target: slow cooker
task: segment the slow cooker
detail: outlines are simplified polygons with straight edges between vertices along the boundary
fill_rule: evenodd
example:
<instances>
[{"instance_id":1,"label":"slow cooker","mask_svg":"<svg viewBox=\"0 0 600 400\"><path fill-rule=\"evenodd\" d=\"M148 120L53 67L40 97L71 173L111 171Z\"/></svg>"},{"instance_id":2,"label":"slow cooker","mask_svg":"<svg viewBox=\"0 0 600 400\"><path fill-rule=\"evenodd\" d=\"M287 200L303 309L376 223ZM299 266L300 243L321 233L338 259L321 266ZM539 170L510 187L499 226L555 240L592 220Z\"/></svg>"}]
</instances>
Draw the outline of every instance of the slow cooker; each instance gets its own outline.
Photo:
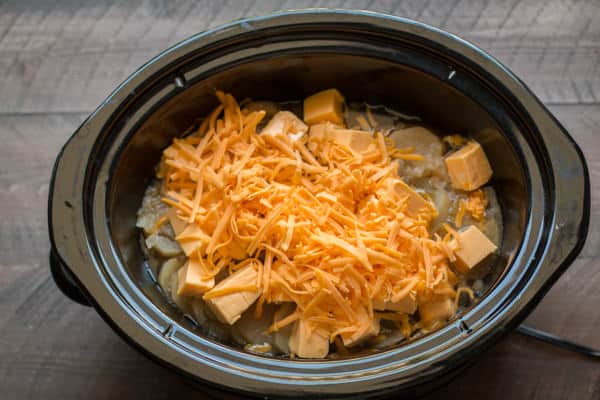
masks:
<instances>
[{"instance_id":1,"label":"slow cooker","mask_svg":"<svg viewBox=\"0 0 600 400\"><path fill-rule=\"evenodd\" d=\"M372 12L315 9L287 12L241 20L191 37L156 56L125 80L82 124L59 152L53 171L49 199L49 226L51 242L51 270L57 284L68 297L82 304L93 306L112 328L144 354L208 389L242 396L279 397L308 396L358 398L394 393L415 396L441 384L513 329L528 315L581 250L588 228L590 204L589 176L582 153L566 131L524 84L494 58L457 36L412 20ZM503 211L504 234L496 263L498 273L482 299L439 330L411 342L373 354L330 360L295 360L258 356L211 339L163 297L143 255L135 223L137 210L163 148L215 105L214 90L219 89L243 98L294 100L328 87L335 87L352 99L381 104L416 115L446 131L471 136L482 144L494 170L494 183Z\"/></svg>"}]
</instances>

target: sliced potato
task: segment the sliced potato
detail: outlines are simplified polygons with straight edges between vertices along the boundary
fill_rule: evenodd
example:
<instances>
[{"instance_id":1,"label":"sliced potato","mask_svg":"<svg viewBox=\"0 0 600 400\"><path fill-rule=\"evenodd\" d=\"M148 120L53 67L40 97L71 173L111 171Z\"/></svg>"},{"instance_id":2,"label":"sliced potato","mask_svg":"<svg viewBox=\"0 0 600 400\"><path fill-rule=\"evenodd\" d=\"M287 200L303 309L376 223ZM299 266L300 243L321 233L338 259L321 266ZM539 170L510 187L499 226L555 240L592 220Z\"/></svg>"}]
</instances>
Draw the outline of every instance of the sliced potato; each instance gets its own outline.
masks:
<instances>
[{"instance_id":1,"label":"sliced potato","mask_svg":"<svg viewBox=\"0 0 600 400\"><path fill-rule=\"evenodd\" d=\"M443 144L439 137L429 130L421 126L415 126L407 128L394 130L389 136L392 140L395 146L401 149L410 147L414 148L416 153L421 154L427 157L434 156L441 157L443 154Z\"/></svg>"},{"instance_id":2,"label":"sliced potato","mask_svg":"<svg viewBox=\"0 0 600 400\"><path fill-rule=\"evenodd\" d=\"M161 287L165 291L170 294L171 286L171 276L176 274L179 269L184 264L181 260L177 258L172 258L166 261L165 261L160 270L158 278L158 282Z\"/></svg>"},{"instance_id":3,"label":"sliced potato","mask_svg":"<svg viewBox=\"0 0 600 400\"><path fill-rule=\"evenodd\" d=\"M407 128L394 130L389 136L395 146L401 149L413 148L415 153L423 156L424 160L410 161L402 161L400 169L402 175L408 177L407 180L411 181L415 179L432 176L446 178L447 174L446 168L443 157L443 144L438 136L426 128L419 126L415 126Z\"/></svg>"},{"instance_id":4,"label":"sliced potato","mask_svg":"<svg viewBox=\"0 0 600 400\"><path fill-rule=\"evenodd\" d=\"M188 313L190 308L189 299L183 296L178 295L177 292L179 284L178 279L178 275L179 274L175 273L170 276L170 288L169 290L170 296L174 303L180 308L183 313Z\"/></svg>"},{"instance_id":5,"label":"sliced potato","mask_svg":"<svg viewBox=\"0 0 600 400\"><path fill-rule=\"evenodd\" d=\"M284 327L273 334L273 345L281 352L285 354L290 354L289 340L292 332L293 325L291 324ZM275 311L273 321L278 321L282 319L292 313L295 309L295 303L288 302L280 305L278 309Z\"/></svg>"},{"instance_id":6,"label":"sliced potato","mask_svg":"<svg viewBox=\"0 0 600 400\"><path fill-rule=\"evenodd\" d=\"M152 234L146 238L145 243L148 248L162 257L174 257L182 254L182 250L177 242L159 234Z\"/></svg>"},{"instance_id":7,"label":"sliced potato","mask_svg":"<svg viewBox=\"0 0 600 400\"><path fill-rule=\"evenodd\" d=\"M255 318L255 313L256 307L254 306L243 313L241 318L233 325L233 329L243 338L246 343L251 344L260 344L272 342L272 335L267 333L267 329L271 325L275 308L273 305L265 304L260 318Z\"/></svg>"}]
</instances>

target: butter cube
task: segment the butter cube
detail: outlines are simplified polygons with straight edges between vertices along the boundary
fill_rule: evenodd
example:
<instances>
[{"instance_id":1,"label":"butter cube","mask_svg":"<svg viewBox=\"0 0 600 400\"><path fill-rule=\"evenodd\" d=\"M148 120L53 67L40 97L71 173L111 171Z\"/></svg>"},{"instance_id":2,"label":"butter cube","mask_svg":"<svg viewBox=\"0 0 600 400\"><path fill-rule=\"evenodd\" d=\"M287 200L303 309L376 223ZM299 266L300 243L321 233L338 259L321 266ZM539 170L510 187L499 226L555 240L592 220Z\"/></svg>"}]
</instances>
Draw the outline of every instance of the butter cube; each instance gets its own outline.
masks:
<instances>
[{"instance_id":1,"label":"butter cube","mask_svg":"<svg viewBox=\"0 0 600 400\"><path fill-rule=\"evenodd\" d=\"M404 313L407 314L412 314L416 311L417 307L417 302L415 297L412 293L396 302L389 300L385 301L380 299L372 299L373 308L376 310L382 311L386 310Z\"/></svg>"},{"instance_id":2,"label":"butter cube","mask_svg":"<svg viewBox=\"0 0 600 400\"><path fill-rule=\"evenodd\" d=\"M497 248L495 244L488 239L486 235L479 230L476 226L472 225L459 233L459 244L455 240L451 244L453 248L459 248L454 251L456 258L455 266L460 271L464 273L467 272L479 263L489 255L496 251Z\"/></svg>"},{"instance_id":3,"label":"butter cube","mask_svg":"<svg viewBox=\"0 0 600 400\"><path fill-rule=\"evenodd\" d=\"M303 108L304 112L304 121L310 125L325 122L330 122L339 125L343 125L343 110L344 98L338 90L334 89L328 89L315 94L305 99Z\"/></svg>"},{"instance_id":4,"label":"butter cube","mask_svg":"<svg viewBox=\"0 0 600 400\"><path fill-rule=\"evenodd\" d=\"M492 177L492 170L488 160L480 144L476 142L472 141L460 149L446 157L445 161L452 186L455 188L468 191L474 190L485 184Z\"/></svg>"},{"instance_id":5,"label":"butter cube","mask_svg":"<svg viewBox=\"0 0 600 400\"><path fill-rule=\"evenodd\" d=\"M215 284L215 281L213 277L208 278L204 277L205 272L200 261L193 259L189 259L183 267L178 272L178 287L177 294L180 296L200 296L207 291L213 288Z\"/></svg>"},{"instance_id":6,"label":"butter cube","mask_svg":"<svg viewBox=\"0 0 600 400\"><path fill-rule=\"evenodd\" d=\"M365 309L361 309L362 311L358 313L358 323L360 327L357 331L345 333L343 333L340 335L345 346L350 347L359 344L363 341L369 338L378 334L380 330L380 326L379 319L375 318L371 319Z\"/></svg>"},{"instance_id":7,"label":"butter cube","mask_svg":"<svg viewBox=\"0 0 600 400\"><path fill-rule=\"evenodd\" d=\"M437 216L437 211L434 205L423 197L403 181L399 179L388 179L387 183L389 190L394 192L399 196L403 198L407 198L406 202L406 212L409 216L414 217L423 211L427 211L435 213Z\"/></svg>"},{"instance_id":8,"label":"butter cube","mask_svg":"<svg viewBox=\"0 0 600 400\"><path fill-rule=\"evenodd\" d=\"M263 129L260 134L274 135L272 136L281 135L288 135L293 141L300 139L308 130L308 126L294 114L289 111L281 111L276 113Z\"/></svg>"},{"instance_id":9,"label":"butter cube","mask_svg":"<svg viewBox=\"0 0 600 400\"><path fill-rule=\"evenodd\" d=\"M301 358L322 358L326 357L329 351L329 338L326 332L311 327L309 322L301 319L294 323L294 325L288 341L290 352Z\"/></svg>"},{"instance_id":10,"label":"butter cube","mask_svg":"<svg viewBox=\"0 0 600 400\"><path fill-rule=\"evenodd\" d=\"M454 315L456 311L455 305L453 300L449 298L445 298L440 300L421 304L419 308L419 312L422 322L425 327L429 327L436 322L444 322Z\"/></svg>"},{"instance_id":11,"label":"butter cube","mask_svg":"<svg viewBox=\"0 0 600 400\"><path fill-rule=\"evenodd\" d=\"M257 299L261 295L260 291L239 291L205 300L207 305L213 312L219 321L231 325L235 323L241 316ZM243 286L256 284L258 274L254 265L248 265L229 276L215 286L213 290L219 290L230 287Z\"/></svg>"}]
</instances>

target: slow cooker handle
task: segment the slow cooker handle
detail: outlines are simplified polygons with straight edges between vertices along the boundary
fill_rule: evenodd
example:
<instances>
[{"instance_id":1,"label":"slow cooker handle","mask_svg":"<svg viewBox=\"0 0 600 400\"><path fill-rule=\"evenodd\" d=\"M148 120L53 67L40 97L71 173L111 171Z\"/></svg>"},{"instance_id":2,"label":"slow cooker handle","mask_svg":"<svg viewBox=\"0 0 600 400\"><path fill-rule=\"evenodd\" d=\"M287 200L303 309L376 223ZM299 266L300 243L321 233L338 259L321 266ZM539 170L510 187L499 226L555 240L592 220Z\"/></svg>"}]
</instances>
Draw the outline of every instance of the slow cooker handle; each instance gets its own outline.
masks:
<instances>
[{"instance_id":1,"label":"slow cooker handle","mask_svg":"<svg viewBox=\"0 0 600 400\"><path fill-rule=\"evenodd\" d=\"M547 254L534 284L538 286L535 291L539 294L532 304L534 306L538 303L553 284L572 263L582 250L589 230L591 202L590 195L590 180L587 164L583 153L580 148L558 121L557 122L548 111L545 117L550 119L543 132L545 139L551 144L548 148L554 179L554 193L556 197L554 220ZM522 325L515 330L521 334L547 343L597 360L600 359L600 350L576 343L564 338L526 326Z\"/></svg>"},{"instance_id":2,"label":"slow cooker handle","mask_svg":"<svg viewBox=\"0 0 600 400\"><path fill-rule=\"evenodd\" d=\"M61 261L54 249L50 250L49 260L50 268L52 276L56 284L65 296L78 303L85 306L92 306L79 288L72 273Z\"/></svg>"},{"instance_id":3,"label":"slow cooker handle","mask_svg":"<svg viewBox=\"0 0 600 400\"><path fill-rule=\"evenodd\" d=\"M555 203L553 225L551 229L548 251L544 259L539 277L547 288L553 284L572 263L580 253L587 237L590 220L590 179L587 165L583 152L561 124L548 113L548 117L551 118L552 125L548 125L543 133L548 141L548 149L554 177L554 193Z\"/></svg>"}]
</instances>

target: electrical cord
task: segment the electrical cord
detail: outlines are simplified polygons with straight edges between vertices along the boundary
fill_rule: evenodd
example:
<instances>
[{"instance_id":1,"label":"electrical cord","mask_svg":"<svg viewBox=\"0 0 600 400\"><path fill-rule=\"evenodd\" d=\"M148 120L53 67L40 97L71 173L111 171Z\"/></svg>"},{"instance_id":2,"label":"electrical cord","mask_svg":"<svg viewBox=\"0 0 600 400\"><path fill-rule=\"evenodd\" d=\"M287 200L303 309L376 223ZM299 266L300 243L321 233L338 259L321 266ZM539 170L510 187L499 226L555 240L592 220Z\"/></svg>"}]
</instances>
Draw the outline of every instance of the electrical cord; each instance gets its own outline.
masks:
<instances>
[{"instance_id":1,"label":"electrical cord","mask_svg":"<svg viewBox=\"0 0 600 400\"><path fill-rule=\"evenodd\" d=\"M544 332L521 324L516 330L520 334L539 340L557 347L573 352L577 353L596 360L600 360L600 350L595 349L575 343L569 340Z\"/></svg>"}]
</instances>

